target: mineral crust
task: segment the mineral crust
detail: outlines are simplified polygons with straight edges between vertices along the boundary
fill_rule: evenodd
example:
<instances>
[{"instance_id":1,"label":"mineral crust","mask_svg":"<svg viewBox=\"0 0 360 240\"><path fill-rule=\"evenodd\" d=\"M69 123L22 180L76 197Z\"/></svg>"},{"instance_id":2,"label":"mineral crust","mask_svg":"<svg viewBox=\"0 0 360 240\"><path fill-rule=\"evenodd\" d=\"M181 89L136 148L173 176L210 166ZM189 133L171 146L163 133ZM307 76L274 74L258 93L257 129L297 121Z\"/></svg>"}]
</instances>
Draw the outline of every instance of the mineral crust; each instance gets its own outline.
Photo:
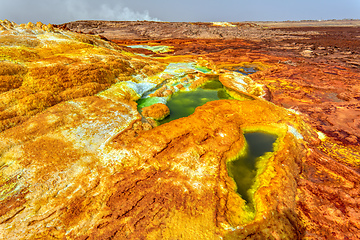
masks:
<instances>
[{"instance_id":1,"label":"mineral crust","mask_svg":"<svg viewBox=\"0 0 360 240\"><path fill-rule=\"evenodd\" d=\"M169 109L165 104L161 103L157 103L150 106L146 107L142 109L142 114L144 117L148 117L153 119L156 120L161 120L168 116L170 114L170 110Z\"/></svg>"}]
</instances>

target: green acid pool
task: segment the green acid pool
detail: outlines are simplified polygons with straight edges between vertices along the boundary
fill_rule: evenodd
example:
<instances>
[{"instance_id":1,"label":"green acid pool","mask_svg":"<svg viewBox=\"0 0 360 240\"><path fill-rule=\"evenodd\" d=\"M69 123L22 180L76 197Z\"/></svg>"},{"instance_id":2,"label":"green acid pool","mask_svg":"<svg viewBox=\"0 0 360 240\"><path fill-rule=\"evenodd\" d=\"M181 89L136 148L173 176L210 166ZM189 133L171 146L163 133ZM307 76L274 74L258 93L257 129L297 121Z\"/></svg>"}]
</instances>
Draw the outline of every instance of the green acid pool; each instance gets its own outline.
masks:
<instances>
[{"instance_id":1,"label":"green acid pool","mask_svg":"<svg viewBox=\"0 0 360 240\"><path fill-rule=\"evenodd\" d=\"M248 149L247 154L227 163L227 167L229 176L233 178L237 186L237 192L248 204L252 204L251 197L248 191L254 183L257 170L256 166L257 160L267 152L273 152L273 145L277 139L276 135L260 132L253 132L249 133L245 133L244 135L248 145Z\"/></svg>"},{"instance_id":2,"label":"green acid pool","mask_svg":"<svg viewBox=\"0 0 360 240\"><path fill-rule=\"evenodd\" d=\"M169 100L166 105L170 108L170 115L163 120L158 123L163 124L171 121L177 119L191 115L195 110L195 108L201 106L210 101L218 100L223 99L234 99L228 94L227 94L223 86L220 81L216 80L211 80L206 83L200 87L192 91L175 93Z\"/></svg>"}]
</instances>

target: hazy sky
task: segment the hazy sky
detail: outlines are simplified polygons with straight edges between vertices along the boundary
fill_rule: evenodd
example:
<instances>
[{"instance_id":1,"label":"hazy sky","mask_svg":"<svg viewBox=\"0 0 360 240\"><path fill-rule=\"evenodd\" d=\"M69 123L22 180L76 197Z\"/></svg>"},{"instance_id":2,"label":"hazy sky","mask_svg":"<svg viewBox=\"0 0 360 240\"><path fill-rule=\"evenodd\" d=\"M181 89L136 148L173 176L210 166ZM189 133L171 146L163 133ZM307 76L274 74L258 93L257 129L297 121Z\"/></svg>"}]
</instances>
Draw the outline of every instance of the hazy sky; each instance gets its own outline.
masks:
<instances>
[{"instance_id":1,"label":"hazy sky","mask_svg":"<svg viewBox=\"0 0 360 240\"><path fill-rule=\"evenodd\" d=\"M338 19L360 19L360 0L205 0L113 0L0 0L0 19L6 19L19 23L35 22L40 21L44 23L63 23L78 20L150 20L173 21L228 21L235 22L239 21L290 20L315 20Z\"/></svg>"}]
</instances>

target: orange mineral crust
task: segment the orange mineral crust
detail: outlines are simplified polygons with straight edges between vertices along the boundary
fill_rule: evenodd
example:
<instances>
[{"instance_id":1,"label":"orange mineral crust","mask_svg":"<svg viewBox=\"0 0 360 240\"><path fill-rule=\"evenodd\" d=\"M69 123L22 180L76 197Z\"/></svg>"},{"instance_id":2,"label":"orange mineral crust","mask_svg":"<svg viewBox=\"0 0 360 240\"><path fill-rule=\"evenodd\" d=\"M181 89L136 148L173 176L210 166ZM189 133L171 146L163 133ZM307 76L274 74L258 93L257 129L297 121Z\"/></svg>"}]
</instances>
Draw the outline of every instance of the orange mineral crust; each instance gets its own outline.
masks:
<instances>
[{"instance_id":1,"label":"orange mineral crust","mask_svg":"<svg viewBox=\"0 0 360 240\"><path fill-rule=\"evenodd\" d=\"M295 29L292 23L183 23L79 21L56 27L39 23L17 24L6 20L0 22L0 239L262 239L360 239L360 173L359 47L358 26L339 27L339 24L357 25L357 21L335 22L336 27L315 26L326 22L300 22ZM245 194L238 193L241 186L228 166L251 155L252 147L247 136L254 133L269 134L275 139L271 149L256 159L250 185ZM170 99L176 95L180 106L193 102L197 108L184 117L162 124L160 120L178 109L170 107ZM181 93L199 93L198 100L181 98ZM223 99L197 105L208 99Z\"/></svg>"},{"instance_id":2,"label":"orange mineral crust","mask_svg":"<svg viewBox=\"0 0 360 240\"><path fill-rule=\"evenodd\" d=\"M114 224L114 219L124 219L121 226L127 229L126 218L133 219L143 222L133 233L136 238L140 237L142 233L151 231L159 238L169 239L167 233L173 237L188 239L192 238L191 233L202 239L216 239L222 236L227 239L253 237L258 238L270 238L275 235L290 239L300 237L301 226L298 221L296 212L288 209L295 209L296 181L300 170L298 165L306 155L306 149L301 140L289 131L289 123L302 122L296 115L290 114L267 102L258 100L241 102L236 100L223 100L209 103L196 109L195 113L186 118L179 119L142 133L125 144L122 140L114 139L114 149L126 149L137 154L139 169L147 168L162 175L149 176L144 180L130 180L137 182L132 191L141 194L120 196L113 203L120 207L123 203L118 202L121 198L139 205L129 207L129 214L125 216L113 215L107 220ZM244 154L244 142L241 129L248 131L260 130L278 135L277 145L275 154L262 160L254 189L255 211L249 209L242 199L235 192L235 186L233 181L228 175L225 165L226 161L230 161L237 155ZM158 201L164 201L168 207L162 210ZM160 229L153 225L159 222L164 226ZM101 232L94 228L95 233L98 239ZM148 220L149 215L154 216L152 221ZM306 134L306 139L314 136ZM156 214L159 210L163 214ZM114 227L109 225L109 229Z\"/></svg>"},{"instance_id":3,"label":"orange mineral crust","mask_svg":"<svg viewBox=\"0 0 360 240\"><path fill-rule=\"evenodd\" d=\"M169 109L166 105L161 103L157 103L150 106L146 107L142 109L142 114L144 117L148 117L155 120L161 120L163 119L170 114L170 110Z\"/></svg>"}]
</instances>

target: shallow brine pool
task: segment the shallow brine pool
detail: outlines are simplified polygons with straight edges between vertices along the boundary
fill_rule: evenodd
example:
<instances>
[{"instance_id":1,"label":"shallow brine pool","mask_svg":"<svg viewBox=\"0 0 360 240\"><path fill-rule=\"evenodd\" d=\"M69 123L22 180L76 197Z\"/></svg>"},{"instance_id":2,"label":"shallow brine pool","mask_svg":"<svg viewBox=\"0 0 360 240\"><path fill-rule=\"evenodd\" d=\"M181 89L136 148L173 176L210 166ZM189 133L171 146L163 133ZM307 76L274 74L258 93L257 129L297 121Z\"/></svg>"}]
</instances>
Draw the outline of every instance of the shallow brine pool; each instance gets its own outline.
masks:
<instances>
[{"instance_id":1,"label":"shallow brine pool","mask_svg":"<svg viewBox=\"0 0 360 240\"><path fill-rule=\"evenodd\" d=\"M247 152L245 156L241 156L234 160L227 163L227 167L229 176L233 178L237 186L237 192L248 204L252 204L251 196L248 191L254 183L257 172L256 164L260 157L264 155L265 153L274 151L273 146L277 138L276 135L260 132L253 132L249 133L245 133L244 136L247 142L248 146Z\"/></svg>"},{"instance_id":2,"label":"shallow brine pool","mask_svg":"<svg viewBox=\"0 0 360 240\"><path fill-rule=\"evenodd\" d=\"M158 123L163 124L179 118L186 117L190 115L194 112L196 107L201 106L210 101L225 99L234 99L228 94L227 94L223 86L220 81L216 80L211 80L206 83L200 87L192 91L175 93L169 100L166 105L170 108L170 115L163 120Z\"/></svg>"}]
</instances>

